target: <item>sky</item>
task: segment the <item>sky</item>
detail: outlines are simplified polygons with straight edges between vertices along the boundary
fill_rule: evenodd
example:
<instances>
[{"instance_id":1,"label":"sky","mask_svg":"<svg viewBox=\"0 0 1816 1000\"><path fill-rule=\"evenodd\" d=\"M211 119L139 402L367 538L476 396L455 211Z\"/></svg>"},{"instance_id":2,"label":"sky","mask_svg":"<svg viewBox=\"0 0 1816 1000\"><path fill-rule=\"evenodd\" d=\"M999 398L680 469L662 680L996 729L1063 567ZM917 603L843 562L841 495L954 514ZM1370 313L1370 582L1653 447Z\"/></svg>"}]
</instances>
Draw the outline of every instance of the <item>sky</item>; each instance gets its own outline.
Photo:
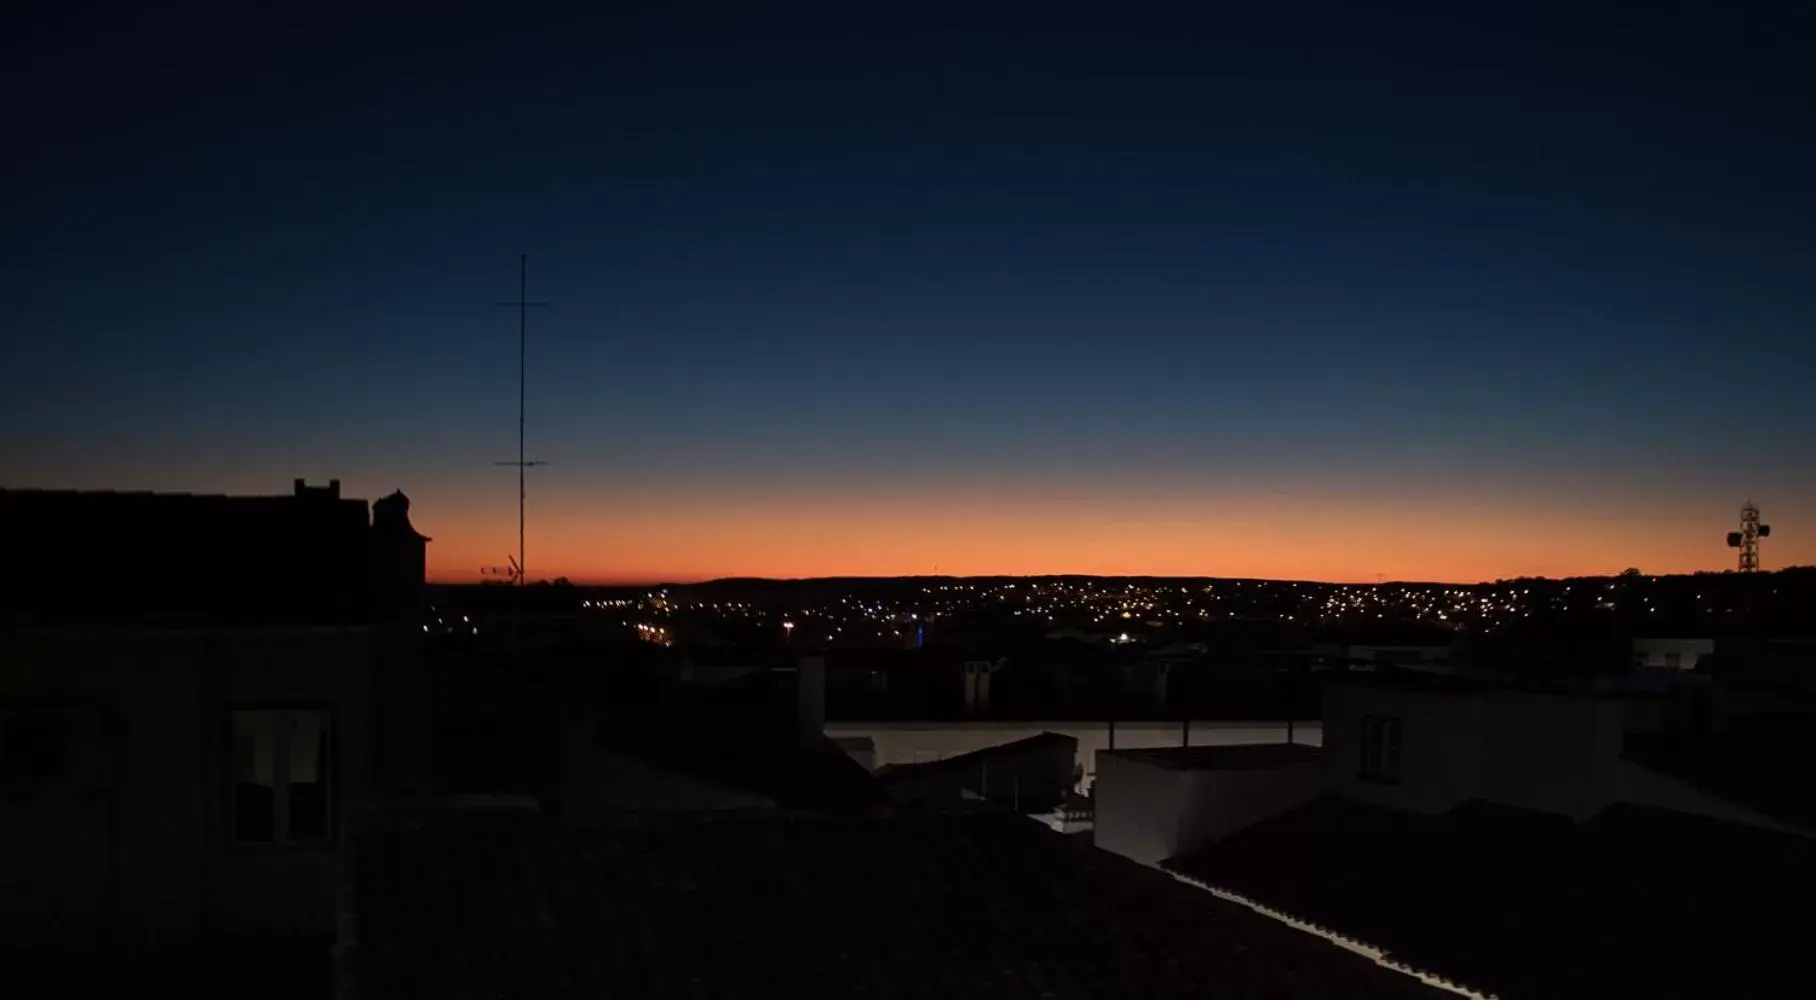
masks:
<instances>
[{"instance_id":1,"label":"sky","mask_svg":"<svg viewBox=\"0 0 1816 1000\"><path fill-rule=\"evenodd\" d=\"M405 490L437 580L469 580L515 551L517 422L517 287L520 253L529 265L528 409L528 541L531 578L675 582L723 576L1081 573L1444 580L1731 567L1723 538L1751 497L1774 528L1763 564L1816 563L1816 184L1816 12L1789 4L1039 4L625 4L590 13L441 6L429 17L251 6L98 11L37 4L0 22L9 142L0 166L0 485L267 493L337 477L358 497Z\"/></svg>"}]
</instances>

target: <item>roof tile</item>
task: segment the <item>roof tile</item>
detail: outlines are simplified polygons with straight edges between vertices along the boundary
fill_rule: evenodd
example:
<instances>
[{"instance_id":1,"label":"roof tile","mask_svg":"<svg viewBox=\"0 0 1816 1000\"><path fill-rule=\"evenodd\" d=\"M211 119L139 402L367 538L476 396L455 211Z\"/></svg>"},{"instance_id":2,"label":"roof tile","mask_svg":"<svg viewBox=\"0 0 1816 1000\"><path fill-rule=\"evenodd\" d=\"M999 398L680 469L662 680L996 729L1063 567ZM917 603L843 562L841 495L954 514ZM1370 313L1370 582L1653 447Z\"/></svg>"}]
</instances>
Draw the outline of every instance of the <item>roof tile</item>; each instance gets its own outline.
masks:
<instances>
[{"instance_id":1,"label":"roof tile","mask_svg":"<svg viewBox=\"0 0 1816 1000\"><path fill-rule=\"evenodd\" d=\"M824 996L883 998L1177 996L1416 996L1427 990L1413 981L1123 859L1074 842L1018 817L935 815L880 819L779 816L671 817L575 828L532 819L451 820L377 831L361 839L357 880L360 936L356 960L364 997L679 997Z\"/></svg>"},{"instance_id":2,"label":"roof tile","mask_svg":"<svg viewBox=\"0 0 1816 1000\"><path fill-rule=\"evenodd\" d=\"M1781 920L1778 914L1796 914L1816 885L1816 842L1746 826L1642 807L1618 805L1585 822L1475 800L1439 816L1422 816L1333 797L1321 799L1244 829L1188 857L1170 860L1165 866L1333 932L1385 950L1389 959L1502 997L1701 996L1761 994L1796 971L1816 939L1803 922Z\"/></svg>"}]
</instances>

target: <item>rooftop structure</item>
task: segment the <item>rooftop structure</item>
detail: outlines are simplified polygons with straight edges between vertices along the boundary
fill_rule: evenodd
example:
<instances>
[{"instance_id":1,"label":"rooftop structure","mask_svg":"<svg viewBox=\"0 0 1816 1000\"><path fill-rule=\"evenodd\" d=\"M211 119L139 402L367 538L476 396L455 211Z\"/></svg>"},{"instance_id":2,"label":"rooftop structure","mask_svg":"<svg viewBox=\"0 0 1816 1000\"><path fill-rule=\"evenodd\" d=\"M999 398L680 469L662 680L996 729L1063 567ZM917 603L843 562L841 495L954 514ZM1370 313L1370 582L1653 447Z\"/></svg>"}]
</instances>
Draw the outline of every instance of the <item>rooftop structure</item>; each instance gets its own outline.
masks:
<instances>
[{"instance_id":1,"label":"rooftop structure","mask_svg":"<svg viewBox=\"0 0 1816 1000\"><path fill-rule=\"evenodd\" d=\"M378 549L383 541L424 542L408 524L408 501L399 493L378 502L389 514L371 520L366 501L342 497L338 479L316 488L298 479L289 495L243 496L181 493L0 489L0 559L18 583L1 615L13 626L55 626L74 623L88 629L104 626L351 625L366 623L383 597Z\"/></svg>"}]
</instances>

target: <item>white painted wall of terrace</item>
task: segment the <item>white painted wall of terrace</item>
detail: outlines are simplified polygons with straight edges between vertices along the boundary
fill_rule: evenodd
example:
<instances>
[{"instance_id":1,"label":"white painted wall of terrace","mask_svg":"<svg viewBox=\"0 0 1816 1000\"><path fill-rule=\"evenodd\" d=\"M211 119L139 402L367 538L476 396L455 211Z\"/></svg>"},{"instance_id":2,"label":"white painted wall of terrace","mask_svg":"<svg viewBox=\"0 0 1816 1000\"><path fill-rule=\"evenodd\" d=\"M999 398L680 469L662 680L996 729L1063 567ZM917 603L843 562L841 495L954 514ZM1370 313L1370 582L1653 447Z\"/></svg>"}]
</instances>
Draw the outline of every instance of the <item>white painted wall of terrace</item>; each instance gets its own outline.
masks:
<instances>
[{"instance_id":1,"label":"white painted wall of terrace","mask_svg":"<svg viewBox=\"0 0 1816 1000\"><path fill-rule=\"evenodd\" d=\"M921 763L979 750L1050 732L1071 736L1078 741L1078 758L1084 769L1087 789L1096 777L1098 751L1112 749L1110 722L1014 721L931 721L827 722L824 733L831 738L869 738L875 748L869 766ZM1118 722L1114 724L1114 749L1135 749L1189 746L1212 746L1285 742L1287 727L1285 721L1257 720L1253 721L1192 721L1188 727L1179 722ZM1321 747L1324 728L1319 720L1295 722L1294 742ZM1182 738L1189 728L1189 744Z\"/></svg>"}]
</instances>

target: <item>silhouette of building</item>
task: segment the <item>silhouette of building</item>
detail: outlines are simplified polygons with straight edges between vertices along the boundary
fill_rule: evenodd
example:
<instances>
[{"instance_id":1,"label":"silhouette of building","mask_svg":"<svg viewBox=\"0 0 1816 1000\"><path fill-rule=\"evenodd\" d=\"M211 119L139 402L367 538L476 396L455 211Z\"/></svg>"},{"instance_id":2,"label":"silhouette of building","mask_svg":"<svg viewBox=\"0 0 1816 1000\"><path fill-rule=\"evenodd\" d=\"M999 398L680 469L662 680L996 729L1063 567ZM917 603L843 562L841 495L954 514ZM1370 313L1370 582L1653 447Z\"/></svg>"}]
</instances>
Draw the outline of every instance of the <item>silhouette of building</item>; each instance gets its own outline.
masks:
<instances>
[{"instance_id":1,"label":"silhouette of building","mask_svg":"<svg viewBox=\"0 0 1816 1000\"><path fill-rule=\"evenodd\" d=\"M1456 637L1453 631L1436 627L1403 622L1387 623L1352 622L1319 630L1313 649L1313 654L1329 661L1375 666L1438 662L1451 658L1455 653Z\"/></svg>"},{"instance_id":2,"label":"silhouette of building","mask_svg":"<svg viewBox=\"0 0 1816 1000\"><path fill-rule=\"evenodd\" d=\"M824 730L825 669L822 657L808 655L787 666L768 667L706 689L683 685L628 705L609 698L588 698L571 705L562 722L562 814L585 816L629 810L785 810L841 815L867 815L885 802L883 789L868 772L827 737Z\"/></svg>"},{"instance_id":3,"label":"silhouette of building","mask_svg":"<svg viewBox=\"0 0 1816 1000\"><path fill-rule=\"evenodd\" d=\"M256 954L252 941L324 940L333 927L337 857L359 818L380 791L420 777L427 730L404 689L423 680L416 657L426 539L411 528L402 493L378 501L370 522L365 502L298 482L286 497L0 489L0 553L12 582L0 620L0 839L0 909L19 970L77 940L97 958L60 974L133 977L144 970L109 958L146 954L177 965L223 934L243 940L212 952L215 959ZM326 950L311 945L291 980L326 982ZM78 992L69 981L45 985L56 996Z\"/></svg>"},{"instance_id":4,"label":"silhouette of building","mask_svg":"<svg viewBox=\"0 0 1816 1000\"><path fill-rule=\"evenodd\" d=\"M8 625L142 625L158 627L254 625L341 626L364 624L371 617L374 581L367 503L341 496L338 480L317 489L298 480L291 495L264 496L0 489L0 554L15 582L4 612Z\"/></svg>"}]
</instances>

